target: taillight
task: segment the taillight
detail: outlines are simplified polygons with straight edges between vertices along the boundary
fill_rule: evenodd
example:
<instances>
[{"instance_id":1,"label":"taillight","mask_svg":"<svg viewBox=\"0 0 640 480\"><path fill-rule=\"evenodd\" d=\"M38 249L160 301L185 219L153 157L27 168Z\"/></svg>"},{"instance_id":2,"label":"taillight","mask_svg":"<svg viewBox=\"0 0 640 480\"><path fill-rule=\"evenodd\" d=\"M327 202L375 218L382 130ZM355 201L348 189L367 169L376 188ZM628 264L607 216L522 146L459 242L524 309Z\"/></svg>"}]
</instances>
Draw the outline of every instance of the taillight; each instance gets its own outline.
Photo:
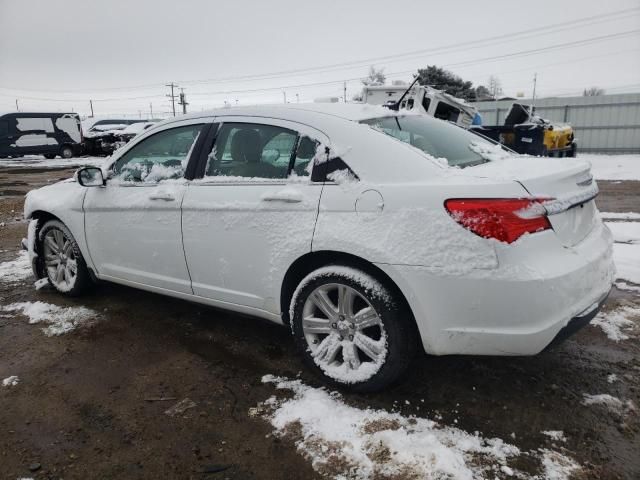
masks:
<instances>
[{"instance_id":1,"label":"taillight","mask_svg":"<svg viewBox=\"0 0 640 480\"><path fill-rule=\"evenodd\" d=\"M528 199L450 199L445 201L445 207L451 216L459 223L474 233L485 238L491 238L508 243L512 243L526 233L533 233L546 230L551 228L543 203L550 198L530 198Z\"/></svg>"}]
</instances>

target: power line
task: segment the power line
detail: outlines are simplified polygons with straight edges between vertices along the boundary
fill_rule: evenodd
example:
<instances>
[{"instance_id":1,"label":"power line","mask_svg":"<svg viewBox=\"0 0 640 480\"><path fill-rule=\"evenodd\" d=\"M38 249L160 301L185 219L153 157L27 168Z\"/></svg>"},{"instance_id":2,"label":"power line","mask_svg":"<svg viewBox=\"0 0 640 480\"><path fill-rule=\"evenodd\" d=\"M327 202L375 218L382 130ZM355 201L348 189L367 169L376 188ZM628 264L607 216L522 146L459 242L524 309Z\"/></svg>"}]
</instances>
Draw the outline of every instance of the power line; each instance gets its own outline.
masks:
<instances>
[{"instance_id":1,"label":"power line","mask_svg":"<svg viewBox=\"0 0 640 480\"><path fill-rule=\"evenodd\" d=\"M409 57L449 53L453 50L477 48L485 48L487 43L502 43L512 40L516 37L527 38L545 31L562 29L564 31L569 28L578 28L593 24L611 21L622 15L632 15L640 13L640 7L635 7L605 14L596 15L529 29L470 41L461 42L449 45L377 57L372 57L364 59L320 66L280 71L268 73L197 80L182 80L181 84L219 83L265 79L270 79L301 74L317 73L323 71L329 71L337 69L352 68L365 64L402 61ZM127 87L125 86L91 90L91 92L115 90L124 90L147 89L161 86L163 84L147 84ZM85 93L90 91L74 90L46 90L51 93ZM18 89L4 86L0 86L3 89L25 91L43 91L39 90Z\"/></svg>"},{"instance_id":2,"label":"power line","mask_svg":"<svg viewBox=\"0 0 640 480\"><path fill-rule=\"evenodd\" d=\"M533 55L549 51L578 46L615 39L640 33L640 29L594 37L533 49L492 56L461 62L445 64L441 67L467 66L487 62ZM329 85L352 81L359 81L361 76L345 79L285 85L250 89L230 90L207 92L193 92L192 95L205 96L258 92ZM162 97L162 95L148 95L141 96L99 99L92 100L96 102L117 101L156 98ZM39 97L28 97L20 96L21 99L61 102L77 102L79 99L62 99ZM173 90L177 85L173 82L165 86L172 87L172 94L165 96L172 99L173 110L175 113L175 99L178 95L174 95ZM415 73L416 69L390 73L386 76L394 76ZM0 96L10 97L14 96L0 93Z\"/></svg>"}]
</instances>

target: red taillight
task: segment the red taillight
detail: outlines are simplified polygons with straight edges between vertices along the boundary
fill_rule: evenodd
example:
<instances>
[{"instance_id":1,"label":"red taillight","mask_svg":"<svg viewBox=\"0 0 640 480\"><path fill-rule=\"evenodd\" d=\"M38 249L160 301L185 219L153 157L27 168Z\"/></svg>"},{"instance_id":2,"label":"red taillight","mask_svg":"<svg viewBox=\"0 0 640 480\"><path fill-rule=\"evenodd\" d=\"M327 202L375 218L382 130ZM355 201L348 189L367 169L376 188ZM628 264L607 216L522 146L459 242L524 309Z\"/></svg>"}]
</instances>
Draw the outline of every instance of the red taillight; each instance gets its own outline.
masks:
<instances>
[{"instance_id":1,"label":"red taillight","mask_svg":"<svg viewBox=\"0 0 640 480\"><path fill-rule=\"evenodd\" d=\"M508 243L512 243L526 233L534 233L552 228L551 227L542 203L550 198L528 199L450 199L445 201L445 208L456 221L474 233L485 238L491 238Z\"/></svg>"}]
</instances>

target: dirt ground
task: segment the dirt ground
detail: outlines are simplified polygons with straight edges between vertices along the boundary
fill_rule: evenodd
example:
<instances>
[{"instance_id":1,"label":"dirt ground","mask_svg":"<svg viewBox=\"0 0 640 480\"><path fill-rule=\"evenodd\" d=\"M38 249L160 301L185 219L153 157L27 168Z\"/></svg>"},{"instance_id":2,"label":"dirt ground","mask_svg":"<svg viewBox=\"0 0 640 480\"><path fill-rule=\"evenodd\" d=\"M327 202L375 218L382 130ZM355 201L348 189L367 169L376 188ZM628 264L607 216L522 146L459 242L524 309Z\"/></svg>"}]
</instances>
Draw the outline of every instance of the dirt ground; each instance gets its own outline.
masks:
<instances>
[{"instance_id":1,"label":"dirt ground","mask_svg":"<svg viewBox=\"0 0 640 480\"><path fill-rule=\"evenodd\" d=\"M322 385L302 367L287 329L263 321L106 283L79 300L66 300L48 290L36 291L30 281L10 286L0 284L0 304L38 300L63 306L82 305L101 312L95 325L58 337L44 337L39 327L21 318L0 318L0 379L16 374L21 378L19 388L0 388L0 478L73 479L312 479L318 476L287 440L274 437L267 421L247 415L250 408L274 395L274 386L260 383L262 375L300 376L308 385ZM615 344L598 328L589 326L558 347L531 358L457 357L424 357L417 359L405 381L378 395L344 395L347 403L427 416L442 415L442 422L490 437L500 437L526 451L551 445L543 430L563 430L568 441L560 446L585 468L578 478L640 479L640 423L637 411L619 416L599 406L581 406L583 393L605 393L640 404L640 342L635 338ZM14 259L26 230L22 217L23 194L31 188L71 176L71 170L0 169L0 247L0 261ZM602 192L598 200L601 211L640 211L640 182L599 182ZM640 307L640 296L614 290L606 309L629 303ZM186 397L198 405L173 418L163 412ZM619 382L607 383L608 374L617 374ZM519 469L535 471L534 465L522 464Z\"/></svg>"}]
</instances>

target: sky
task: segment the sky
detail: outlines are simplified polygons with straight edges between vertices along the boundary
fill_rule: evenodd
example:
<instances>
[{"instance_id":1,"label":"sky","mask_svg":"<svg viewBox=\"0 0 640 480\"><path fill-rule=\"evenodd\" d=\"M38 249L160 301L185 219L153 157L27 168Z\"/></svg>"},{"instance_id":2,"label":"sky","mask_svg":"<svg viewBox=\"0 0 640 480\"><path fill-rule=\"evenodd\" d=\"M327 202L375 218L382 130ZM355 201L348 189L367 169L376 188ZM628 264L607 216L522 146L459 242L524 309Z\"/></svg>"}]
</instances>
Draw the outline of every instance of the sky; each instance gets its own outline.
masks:
<instances>
[{"instance_id":1,"label":"sky","mask_svg":"<svg viewBox=\"0 0 640 480\"><path fill-rule=\"evenodd\" d=\"M537 97L581 95L582 90L596 85L609 93L640 92L640 0L540 0L524 3L512 0L471 1L285 0L257 1L167 0L0 0L0 111L20 111L74 111L87 116L92 99L95 115L166 116L171 112L168 83L173 82L184 88L190 112L234 104L308 102L321 97L343 97L346 81L347 101L360 92L370 65L384 69L388 80L411 80L413 72L428 65L439 65L478 85L487 83L492 74L500 80L505 95L531 97L535 75Z\"/></svg>"}]
</instances>

